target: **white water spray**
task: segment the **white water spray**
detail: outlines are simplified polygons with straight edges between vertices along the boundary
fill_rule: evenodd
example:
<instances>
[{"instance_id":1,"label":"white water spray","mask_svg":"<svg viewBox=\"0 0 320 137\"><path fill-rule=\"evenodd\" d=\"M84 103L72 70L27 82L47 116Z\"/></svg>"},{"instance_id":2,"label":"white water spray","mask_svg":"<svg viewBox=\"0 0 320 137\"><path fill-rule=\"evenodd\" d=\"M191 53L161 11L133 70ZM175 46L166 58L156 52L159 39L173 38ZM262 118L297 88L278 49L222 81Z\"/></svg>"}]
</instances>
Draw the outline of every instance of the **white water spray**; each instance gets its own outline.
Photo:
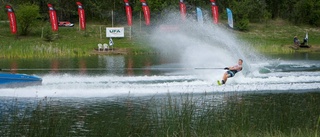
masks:
<instances>
[{"instance_id":1,"label":"white water spray","mask_svg":"<svg viewBox=\"0 0 320 137\"><path fill-rule=\"evenodd\" d=\"M161 75L141 76L119 76L102 74L96 76L63 74L55 75L47 74L42 76L43 80L43 85L18 88L7 88L1 89L1 96L28 97L96 97L153 95L172 93L193 93L216 92L234 92L253 91L251 92L272 91L315 91L320 89L320 77L319 73L320 67L320 61L298 62L285 62L277 59L275 63L271 63L254 52L247 43L243 42L237 38L233 31L223 26L217 26L210 22L199 25L197 22L190 20L173 24L171 23L178 21L167 20L162 22L165 24L175 25L171 31L164 31L162 27L158 27L152 31L149 41L151 46L157 49L161 56L172 58L173 56L182 68L190 68L183 70L183 69ZM218 79L220 79L225 70L213 69L189 69L192 68L221 68L236 64L239 58L244 59L244 70L228 81L228 85L218 86L214 83ZM112 66L111 70L115 67L119 68L119 71L125 71L124 66L125 60L121 57L115 58L101 58L99 64L104 64L107 62L106 68ZM174 18L178 19L180 16L169 15ZM260 72L262 66L265 72ZM98 66L103 68L105 66Z\"/></svg>"},{"instance_id":2,"label":"white water spray","mask_svg":"<svg viewBox=\"0 0 320 137\"><path fill-rule=\"evenodd\" d=\"M196 68L200 67L215 68L223 68L227 66L235 65L240 58L244 60L244 68L243 72L247 73L250 69L250 64L254 59L261 58L255 54L253 50L249 48L248 44L246 44L238 39L233 33L233 31L221 25L216 25L211 22L198 24L200 23L193 20L187 20L182 22L174 19L180 20L178 16L174 17L178 14L171 14L167 16L169 19L162 22L163 25L154 30L151 35L150 44L160 52L166 56L170 55L174 56L179 59L182 66L187 68L191 67ZM213 81L214 80L221 79L222 71L212 70L207 70L202 72L205 79ZM173 26L176 30L168 30L168 28Z\"/></svg>"}]
</instances>

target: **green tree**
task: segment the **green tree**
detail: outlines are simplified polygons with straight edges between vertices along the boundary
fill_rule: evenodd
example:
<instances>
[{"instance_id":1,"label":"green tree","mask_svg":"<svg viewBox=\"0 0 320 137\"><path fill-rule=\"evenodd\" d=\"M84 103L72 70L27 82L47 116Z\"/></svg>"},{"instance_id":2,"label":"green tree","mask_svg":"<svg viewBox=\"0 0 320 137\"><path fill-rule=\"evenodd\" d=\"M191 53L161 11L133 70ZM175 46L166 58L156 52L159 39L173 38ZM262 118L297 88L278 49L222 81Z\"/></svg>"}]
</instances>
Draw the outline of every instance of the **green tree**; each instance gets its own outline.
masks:
<instances>
[{"instance_id":1,"label":"green tree","mask_svg":"<svg viewBox=\"0 0 320 137\"><path fill-rule=\"evenodd\" d=\"M248 29L249 21L249 14L252 9L251 8L247 6L250 2L250 0L243 0L239 1L237 0L233 0L230 6L230 10L231 9L233 13L233 17L235 25L236 28L243 31ZM245 7L247 8L244 8Z\"/></svg>"},{"instance_id":2,"label":"green tree","mask_svg":"<svg viewBox=\"0 0 320 137\"><path fill-rule=\"evenodd\" d=\"M275 19L279 18L291 21L291 22L299 24L308 24L318 26L320 26L320 0L217 0L216 2L219 8L220 16L223 20L226 8L230 8L233 12L236 26L238 22L243 25L240 25L245 28L248 22L265 22L269 19ZM102 22L107 24L111 22L111 11L114 11L114 23L120 24L125 22L125 13L123 0L86 0L81 2L84 7L87 21ZM58 20L68 20L76 22L78 19L76 1L60 0L16 0L10 1L10 5L20 5L24 3L31 3L39 6L39 13L43 16L45 20L48 20L48 10L47 3L52 3L57 11ZM179 11L179 0L146 0L150 9L152 24L163 19L160 18L167 14ZM184 0L187 6L187 12L191 15L197 6L210 12L210 0ZM140 18L141 8L141 4L140 0L130 0L130 4L133 9L133 15L134 19ZM18 11L18 7L14 9Z\"/></svg>"},{"instance_id":3,"label":"green tree","mask_svg":"<svg viewBox=\"0 0 320 137\"><path fill-rule=\"evenodd\" d=\"M320 1L315 1L315 2L312 12L311 12L309 24L314 25L318 27L320 26Z\"/></svg>"},{"instance_id":4,"label":"green tree","mask_svg":"<svg viewBox=\"0 0 320 137\"><path fill-rule=\"evenodd\" d=\"M275 19L281 17L283 9L287 9L286 1L288 0L265 0L265 1L268 6L266 7L266 11L267 9L269 13L270 12L272 20L273 19Z\"/></svg>"},{"instance_id":5,"label":"green tree","mask_svg":"<svg viewBox=\"0 0 320 137\"><path fill-rule=\"evenodd\" d=\"M8 17L5 11L6 11L5 6L1 6L0 9L1 13L0 11L0 20L4 20L8 19Z\"/></svg>"},{"instance_id":6,"label":"green tree","mask_svg":"<svg viewBox=\"0 0 320 137\"><path fill-rule=\"evenodd\" d=\"M314 0L302 0L295 4L295 8L293 16L292 21L298 24L308 24L318 26L320 26L320 1Z\"/></svg>"},{"instance_id":7,"label":"green tree","mask_svg":"<svg viewBox=\"0 0 320 137\"><path fill-rule=\"evenodd\" d=\"M38 19L40 16L39 11L39 7L36 5L28 3L20 5L19 4L19 8L16 11L17 22L20 30L20 34L23 35L28 35L31 31L32 27L36 25L37 21L37 17Z\"/></svg>"}]
</instances>

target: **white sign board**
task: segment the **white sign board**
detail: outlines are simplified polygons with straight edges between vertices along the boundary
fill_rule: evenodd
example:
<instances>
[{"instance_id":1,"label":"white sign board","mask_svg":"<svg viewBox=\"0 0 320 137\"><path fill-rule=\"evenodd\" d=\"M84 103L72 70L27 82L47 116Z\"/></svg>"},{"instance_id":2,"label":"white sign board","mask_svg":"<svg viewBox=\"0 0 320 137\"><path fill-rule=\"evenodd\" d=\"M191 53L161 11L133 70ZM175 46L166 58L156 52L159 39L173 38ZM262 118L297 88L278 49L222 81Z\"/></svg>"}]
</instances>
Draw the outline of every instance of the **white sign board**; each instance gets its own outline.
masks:
<instances>
[{"instance_id":1,"label":"white sign board","mask_svg":"<svg viewBox=\"0 0 320 137\"><path fill-rule=\"evenodd\" d=\"M107 27L106 30L106 37L124 37L124 27L111 27L113 28Z\"/></svg>"}]
</instances>

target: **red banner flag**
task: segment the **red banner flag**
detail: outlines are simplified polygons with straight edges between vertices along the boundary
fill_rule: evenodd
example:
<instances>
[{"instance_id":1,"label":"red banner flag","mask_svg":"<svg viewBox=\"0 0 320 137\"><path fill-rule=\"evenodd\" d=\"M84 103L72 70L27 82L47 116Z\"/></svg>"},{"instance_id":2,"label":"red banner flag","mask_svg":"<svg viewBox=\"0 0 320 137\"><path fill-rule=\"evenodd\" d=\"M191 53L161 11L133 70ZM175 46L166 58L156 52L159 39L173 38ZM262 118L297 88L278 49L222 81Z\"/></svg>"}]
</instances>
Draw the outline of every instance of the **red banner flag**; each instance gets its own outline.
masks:
<instances>
[{"instance_id":1,"label":"red banner flag","mask_svg":"<svg viewBox=\"0 0 320 137\"><path fill-rule=\"evenodd\" d=\"M218 6L216 4L215 0L210 0L211 2L211 7L212 11L213 21L215 24L218 24L219 15L218 10Z\"/></svg>"},{"instance_id":2,"label":"red banner flag","mask_svg":"<svg viewBox=\"0 0 320 137\"><path fill-rule=\"evenodd\" d=\"M80 2L76 2L76 3L78 6L79 21L80 28L83 30L87 29L86 28L85 16L85 12L81 3Z\"/></svg>"},{"instance_id":3,"label":"red banner flag","mask_svg":"<svg viewBox=\"0 0 320 137\"><path fill-rule=\"evenodd\" d=\"M55 9L54 9L52 4L48 4L49 11L49 15L52 28L53 31L58 31L58 22Z\"/></svg>"},{"instance_id":4,"label":"red banner flag","mask_svg":"<svg viewBox=\"0 0 320 137\"><path fill-rule=\"evenodd\" d=\"M132 26L132 9L129 3L129 0L124 0L126 13L128 26Z\"/></svg>"},{"instance_id":5,"label":"red banner flag","mask_svg":"<svg viewBox=\"0 0 320 137\"><path fill-rule=\"evenodd\" d=\"M140 1L142 4L142 9L144 13L145 23L146 25L150 25L150 10L146 2L146 0L140 0Z\"/></svg>"},{"instance_id":6,"label":"red banner flag","mask_svg":"<svg viewBox=\"0 0 320 137\"><path fill-rule=\"evenodd\" d=\"M14 12L11 6L7 5L6 6L8 17L10 24L11 33L14 34L18 33L17 32L17 28L16 17Z\"/></svg>"},{"instance_id":7,"label":"red banner flag","mask_svg":"<svg viewBox=\"0 0 320 137\"><path fill-rule=\"evenodd\" d=\"M180 0L180 11L182 20L185 20L186 18L186 6L183 1L184 0Z\"/></svg>"}]
</instances>

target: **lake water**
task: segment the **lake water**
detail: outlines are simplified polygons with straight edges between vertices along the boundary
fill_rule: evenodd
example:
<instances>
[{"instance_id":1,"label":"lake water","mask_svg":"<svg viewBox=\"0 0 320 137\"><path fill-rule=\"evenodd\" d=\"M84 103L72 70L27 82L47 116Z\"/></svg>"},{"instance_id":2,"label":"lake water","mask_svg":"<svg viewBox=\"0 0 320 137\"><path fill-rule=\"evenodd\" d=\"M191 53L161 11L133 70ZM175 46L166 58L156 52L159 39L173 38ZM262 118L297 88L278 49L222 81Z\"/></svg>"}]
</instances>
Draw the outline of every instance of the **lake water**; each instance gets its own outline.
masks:
<instances>
[{"instance_id":1,"label":"lake water","mask_svg":"<svg viewBox=\"0 0 320 137\"><path fill-rule=\"evenodd\" d=\"M58 121L65 117L75 117L63 125L68 125L67 135L104 135L112 133L128 136L127 131L119 129L123 126L120 119L128 118L127 114L132 112L137 119L133 118L127 124L138 124L145 121L145 112L141 107L146 106L158 108L163 111L169 111L168 108L163 110L170 99L175 100L173 106L183 106L186 100L193 102L196 107L194 115L202 115L203 111L210 108L223 109L224 116L216 116L210 120L229 122L234 125L243 124L228 120L240 118L249 120L249 124L256 125L255 130L265 130L266 126L285 132L291 129L306 128L313 128L317 123L320 112L319 104L320 96L320 63L318 54L278 55L271 55L265 60L261 62L257 61L246 65L248 70L238 73L234 78L229 79L226 85L218 86L215 80L220 80L224 70L215 68L209 66L187 67L174 57L164 55L152 54L154 55L114 56L93 56L84 58L38 59L1 59L1 67L10 72L34 75L40 76L43 80L41 85L12 88L0 88L0 103L3 134L8 135L14 131L19 135L31 132L19 130L19 126L13 127L14 123L20 125L23 120L10 122L4 119L13 119L13 116L20 115L20 117L34 117L46 121L47 116L53 114L59 115ZM49 106L48 111L41 111L41 116L37 116L31 111L38 111L39 104L45 108ZM104 126L107 123L111 124L117 123L115 127ZM96 123L99 127L92 127L93 122L104 121ZM102 131L96 130L102 127L109 130ZM37 125L46 127L45 122ZM218 133L226 131L217 128ZM229 128L235 128L230 123ZM266 124L259 124L262 120ZM247 125L244 129L251 129ZM232 64L224 64L233 66L236 61ZM151 130L146 133L151 135ZM222 68L226 66L217 66ZM36 128L29 125L28 127Z\"/></svg>"},{"instance_id":2,"label":"lake water","mask_svg":"<svg viewBox=\"0 0 320 137\"><path fill-rule=\"evenodd\" d=\"M244 71L239 73L233 78L229 79L227 84L223 86L217 86L216 80L220 80L225 70L209 67L187 67L179 62L174 58L158 55L113 56L95 56L84 58L60 59L54 59L48 60L44 59L16 60L1 60L2 68L7 71L17 73L22 73L40 76L43 80L42 85L17 88L1 88L1 96L22 97L101 97L124 96L130 95L134 96L153 95L171 93L235 92L262 92L266 91L289 92L319 91L320 73L319 75L320 67L319 55L315 54L296 56L298 55L273 55L267 60L244 65ZM218 66L219 68L234 65L236 62L222 66Z\"/></svg>"}]
</instances>

